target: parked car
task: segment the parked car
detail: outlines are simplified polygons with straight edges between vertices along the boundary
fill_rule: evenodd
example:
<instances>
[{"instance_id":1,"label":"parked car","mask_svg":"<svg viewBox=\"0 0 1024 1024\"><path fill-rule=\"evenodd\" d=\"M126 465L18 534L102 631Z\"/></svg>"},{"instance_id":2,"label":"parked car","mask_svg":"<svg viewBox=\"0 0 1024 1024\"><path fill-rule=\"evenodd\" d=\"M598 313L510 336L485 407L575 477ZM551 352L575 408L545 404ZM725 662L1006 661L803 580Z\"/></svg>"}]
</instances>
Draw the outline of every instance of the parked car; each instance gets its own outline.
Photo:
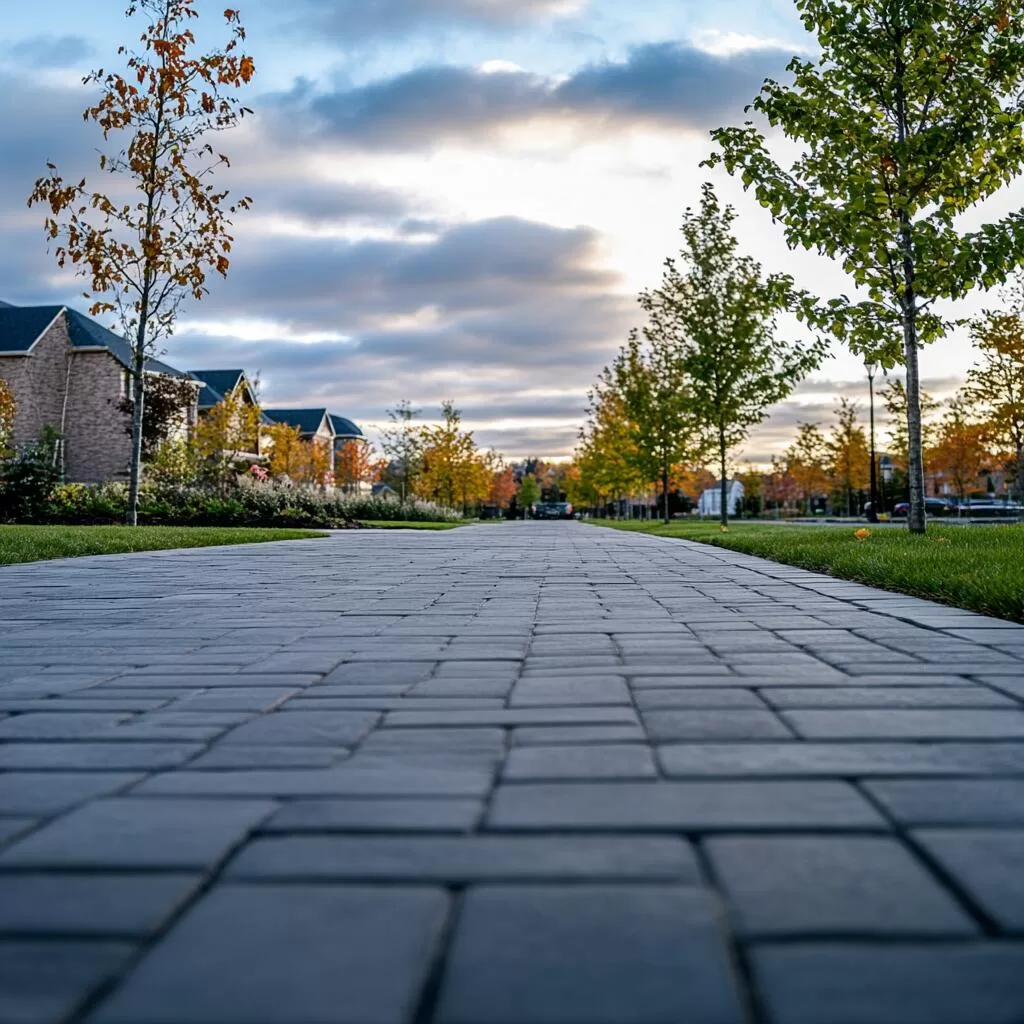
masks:
<instances>
[{"instance_id":1,"label":"parked car","mask_svg":"<svg viewBox=\"0 0 1024 1024\"><path fill-rule=\"evenodd\" d=\"M957 514L963 518L978 519L996 519L1000 518L1015 519L1024 518L1024 505L1017 503L994 501L966 501L958 506Z\"/></svg>"},{"instance_id":2,"label":"parked car","mask_svg":"<svg viewBox=\"0 0 1024 1024\"><path fill-rule=\"evenodd\" d=\"M941 517L955 515L958 507L949 499L933 497L925 498L925 511L928 516ZM894 507L892 512L893 518L906 518L909 513L909 502L899 502Z\"/></svg>"},{"instance_id":3,"label":"parked car","mask_svg":"<svg viewBox=\"0 0 1024 1024\"><path fill-rule=\"evenodd\" d=\"M531 516L535 519L575 519L574 509L571 503L563 502L544 502L535 504L531 508Z\"/></svg>"}]
</instances>

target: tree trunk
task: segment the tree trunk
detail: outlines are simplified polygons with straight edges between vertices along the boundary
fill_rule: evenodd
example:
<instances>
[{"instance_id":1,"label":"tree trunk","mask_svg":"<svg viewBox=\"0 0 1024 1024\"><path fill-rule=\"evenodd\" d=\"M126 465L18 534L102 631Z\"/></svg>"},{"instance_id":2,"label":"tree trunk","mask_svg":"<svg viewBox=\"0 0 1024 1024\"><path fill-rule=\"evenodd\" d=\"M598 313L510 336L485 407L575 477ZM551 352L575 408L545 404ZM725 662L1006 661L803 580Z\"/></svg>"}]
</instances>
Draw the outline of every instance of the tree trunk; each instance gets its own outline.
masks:
<instances>
[{"instance_id":1,"label":"tree trunk","mask_svg":"<svg viewBox=\"0 0 1024 1024\"><path fill-rule=\"evenodd\" d=\"M907 413L908 425L908 468L909 502L908 527L911 533L922 534L926 531L925 498L925 480L924 475L918 351L916 317L916 302L913 296L912 270L910 271L909 294L904 296L903 315L904 351L906 370Z\"/></svg>"},{"instance_id":2,"label":"tree trunk","mask_svg":"<svg viewBox=\"0 0 1024 1024\"><path fill-rule=\"evenodd\" d=\"M144 351L140 348L135 353L132 374L132 393L133 401L130 476L126 518L127 526L138 526L138 511L141 476L143 429L143 419L145 395L145 368Z\"/></svg>"},{"instance_id":3,"label":"tree trunk","mask_svg":"<svg viewBox=\"0 0 1024 1024\"><path fill-rule=\"evenodd\" d=\"M1017 499L1018 502L1024 502L1024 445L1018 445L1016 452Z\"/></svg>"},{"instance_id":4,"label":"tree trunk","mask_svg":"<svg viewBox=\"0 0 1024 1024\"><path fill-rule=\"evenodd\" d=\"M727 452L724 433L720 431L719 440L720 471L721 475L720 490L720 522L723 527L727 526L729 514L728 503L729 484L727 478Z\"/></svg>"},{"instance_id":5,"label":"tree trunk","mask_svg":"<svg viewBox=\"0 0 1024 1024\"><path fill-rule=\"evenodd\" d=\"M664 524L670 525L668 486L669 484L669 473L668 466L664 465L662 472L662 484L663 506Z\"/></svg>"}]
</instances>

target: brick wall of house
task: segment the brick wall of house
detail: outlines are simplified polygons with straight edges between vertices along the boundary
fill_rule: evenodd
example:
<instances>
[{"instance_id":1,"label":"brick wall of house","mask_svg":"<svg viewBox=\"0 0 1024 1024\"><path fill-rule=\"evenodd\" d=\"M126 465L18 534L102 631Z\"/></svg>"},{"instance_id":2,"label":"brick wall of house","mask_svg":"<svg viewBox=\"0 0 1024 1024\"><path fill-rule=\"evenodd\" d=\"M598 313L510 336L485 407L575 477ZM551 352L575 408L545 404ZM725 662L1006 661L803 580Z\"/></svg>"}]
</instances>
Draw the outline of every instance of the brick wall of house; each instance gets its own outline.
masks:
<instances>
[{"instance_id":1,"label":"brick wall of house","mask_svg":"<svg viewBox=\"0 0 1024 1024\"><path fill-rule=\"evenodd\" d=\"M59 429L68 368L69 346L66 322L61 314L28 355L0 357L0 378L5 380L13 394L17 406L14 427L14 444L19 445L31 444L39 440L44 427L49 426Z\"/></svg>"},{"instance_id":2,"label":"brick wall of house","mask_svg":"<svg viewBox=\"0 0 1024 1024\"><path fill-rule=\"evenodd\" d=\"M68 481L88 483L127 479L131 450L131 440L127 431L128 417L118 406L123 393L124 369L109 353L87 351L74 353L66 422L66 477Z\"/></svg>"}]
</instances>

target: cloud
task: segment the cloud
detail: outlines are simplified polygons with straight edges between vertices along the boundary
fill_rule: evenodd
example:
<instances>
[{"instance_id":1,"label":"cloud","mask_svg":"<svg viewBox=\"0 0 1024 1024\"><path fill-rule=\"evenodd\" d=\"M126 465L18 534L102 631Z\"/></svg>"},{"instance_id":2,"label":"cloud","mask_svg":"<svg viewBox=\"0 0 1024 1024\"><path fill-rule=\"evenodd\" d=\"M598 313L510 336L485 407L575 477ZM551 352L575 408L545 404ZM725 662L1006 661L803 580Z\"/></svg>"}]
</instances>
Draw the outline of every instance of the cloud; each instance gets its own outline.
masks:
<instances>
[{"instance_id":1,"label":"cloud","mask_svg":"<svg viewBox=\"0 0 1024 1024\"><path fill-rule=\"evenodd\" d=\"M546 118L593 131L655 125L667 128L702 130L734 118L757 93L765 77L780 73L791 55L789 50L768 47L717 55L690 45L658 42L632 48L626 59L587 65L562 80L516 70L487 70L450 66L423 67L395 77L357 87L316 94L308 83L301 83L292 93L275 97L280 120L292 123L295 116L312 122L319 133L353 147L396 151L426 148L447 140L489 140L508 127Z\"/></svg>"},{"instance_id":2,"label":"cloud","mask_svg":"<svg viewBox=\"0 0 1024 1024\"><path fill-rule=\"evenodd\" d=\"M80 36L67 34L59 36L51 35L40 35L15 41L0 49L0 55L16 63L37 69L56 69L74 66L94 54L95 49L89 42Z\"/></svg>"},{"instance_id":3,"label":"cloud","mask_svg":"<svg viewBox=\"0 0 1024 1024\"><path fill-rule=\"evenodd\" d=\"M461 28L502 29L577 13L586 5L587 0L304 0L302 20L295 24L306 32L313 31L320 37L325 35L336 41L350 42L406 36L419 32L442 32Z\"/></svg>"}]
</instances>

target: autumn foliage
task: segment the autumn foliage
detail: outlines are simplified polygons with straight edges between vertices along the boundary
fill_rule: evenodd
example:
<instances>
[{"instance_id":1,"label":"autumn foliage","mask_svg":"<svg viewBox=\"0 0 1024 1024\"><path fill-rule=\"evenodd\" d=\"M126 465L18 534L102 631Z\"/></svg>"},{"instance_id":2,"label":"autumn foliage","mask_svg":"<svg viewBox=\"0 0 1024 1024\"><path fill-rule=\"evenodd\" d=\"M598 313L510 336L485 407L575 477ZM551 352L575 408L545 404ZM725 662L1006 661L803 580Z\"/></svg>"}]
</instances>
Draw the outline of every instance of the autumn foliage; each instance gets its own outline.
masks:
<instances>
[{"instance_id":1,"label":"autumn foliage","mask_svg":"<svg viewBox=\"0 0 1024 1024\"><path fill-rule=\"evenodd\" d=\"M145 23L137 50L122 46L116 51L123 70L94 70L82 80L86 88L99 88L99 99L84 111L84 120L95 122L109 148L99 154L99 172L110 177L108 188L90 187L85 178L66 180L53 163L35 184L28 204L46 207L45 229L61 268L69 264L88 280L92 314L115 313L132 351L133 451L128 519L135 523L141 467L146 363L160 338L170 335L182 301L204 297L209 273L227 274L232 246L231 215L250 206L249 197L230 199L228 190L216 184L215 171L230 164L227 156L213 147L210 138L237 125L248 112L235 93L253 79L254 60L240 49L246 33L234 8L223 11L229 37L224 47L197 55L192 23L199 17L197 0L136 0L125 13L129 19L139 16Z\"/></svg>"}]
</instances>

